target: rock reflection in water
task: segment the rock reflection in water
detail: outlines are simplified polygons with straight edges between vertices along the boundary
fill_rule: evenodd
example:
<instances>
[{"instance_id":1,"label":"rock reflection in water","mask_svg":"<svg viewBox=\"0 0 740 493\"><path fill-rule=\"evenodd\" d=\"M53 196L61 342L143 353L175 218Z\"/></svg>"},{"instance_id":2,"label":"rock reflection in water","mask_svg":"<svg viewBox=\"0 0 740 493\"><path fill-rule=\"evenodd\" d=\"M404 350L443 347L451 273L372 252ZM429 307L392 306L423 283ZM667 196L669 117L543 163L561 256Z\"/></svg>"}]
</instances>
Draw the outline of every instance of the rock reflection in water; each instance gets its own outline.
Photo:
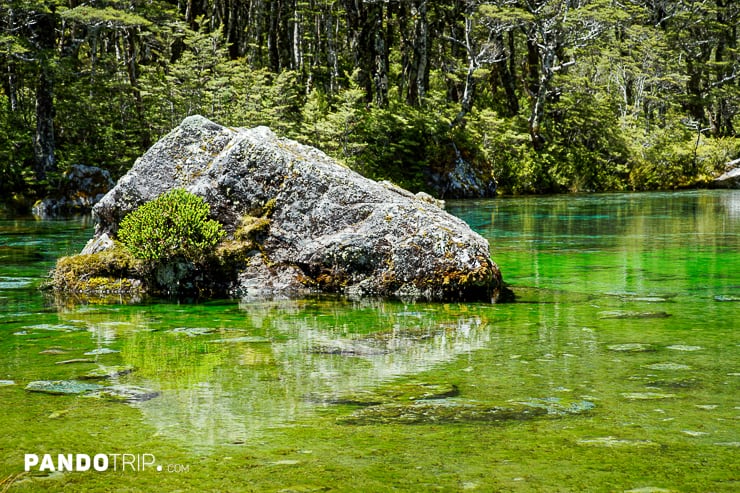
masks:
<instances>
[{"instance_id":1,"label":"rock reflection in water","mask_svg":"<svg viewBox=\"0 0 740 493\"><path fill-rule=\"evenodd\" d=\"M203 330L205 320L193 318L191 322L198 330L187 331L180 325L173 329L153 331L147 327L121 333L121 355L124 364L136 367L141 384L161 390L158 398L138 404L146 421L156 426L160 434L177 439L194 447L210 447L223 444L240 444L258 440L272 429L288 426L330 405L335 397L373 388L401 377L410 377L487 346L491 339L491 329L484 315L467 307L452 305L445 309L410 312L400 303L366 302L316 305L306 301L241 303L239 314L226 325L210 330Z\"/></svg>"}]
</instances>

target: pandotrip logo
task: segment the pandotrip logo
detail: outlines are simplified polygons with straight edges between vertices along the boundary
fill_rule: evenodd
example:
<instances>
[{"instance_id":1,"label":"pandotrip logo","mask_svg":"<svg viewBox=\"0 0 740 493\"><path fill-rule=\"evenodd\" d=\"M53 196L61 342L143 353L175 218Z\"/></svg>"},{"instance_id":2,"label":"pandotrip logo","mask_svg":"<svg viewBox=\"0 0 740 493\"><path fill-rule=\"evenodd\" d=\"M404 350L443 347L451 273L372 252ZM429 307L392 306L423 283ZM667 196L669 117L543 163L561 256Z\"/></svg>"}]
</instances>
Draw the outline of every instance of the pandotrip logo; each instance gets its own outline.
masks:
<instances>
[{"instance_id":1,"label":"pandotrip logo","mask_svg":"<svg viewBox=\"0 0 740 493\"><path fill-rule=\"evenodd\" d=\"M94 454L38 454L26 453L24 457L24 471L29 472L33 471L40 472L86 472L90 471L101 472L111 471L136 473L150 471L174 473L182 473L189 472L189 465L179 464L169 464L163 465L158 463L154 454L147 453L139 454L122 453L106 454L102 453Z\"/></svg>"}]
</instances>

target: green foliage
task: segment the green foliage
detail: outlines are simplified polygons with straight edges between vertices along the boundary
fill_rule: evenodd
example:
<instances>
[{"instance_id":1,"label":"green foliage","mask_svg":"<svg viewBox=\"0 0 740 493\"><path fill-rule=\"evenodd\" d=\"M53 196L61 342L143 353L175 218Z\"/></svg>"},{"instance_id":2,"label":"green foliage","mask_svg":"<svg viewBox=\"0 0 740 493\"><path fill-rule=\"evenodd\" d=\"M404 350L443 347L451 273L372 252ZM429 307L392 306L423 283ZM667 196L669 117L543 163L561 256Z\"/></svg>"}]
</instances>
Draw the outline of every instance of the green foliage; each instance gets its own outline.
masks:
<instances>
[{"instance_id":1,"label":"green foliage","mask_svg":"<svg viewBox=\"0 0 740 493\"><path fill-rule=\"evenodd\" d=\"M360 16L351 2L250 2L172 2L167 0L91 2L71 7L69 2L32 0L0 3L0 68L4 74L0 94L0 199L47 192L68 166L79 163L99 165L118 177L153 143L188 116L198 113L225 125L245 127L268 125L280 135L314 145L361 173L419 190L430 186L429 175L450 173L461 158L483 177L493 174L502 192L522 193L683 187L708 180L738 155L737 130L740 126L740 54L738 50L740 11L736 2L670 3L631 2L618 8L610 0L584 0L564 9L561 1L513 2L506 0L455 2L373 2ZM39 95L42 80L53 87L55 165L44 175L35 171L34 143Z\"/></svg>"},{"instance_id":2,"label":"green foliage","mask_svg":"<svg viewBox=\"0 0 740 493\"><path fill-rule=\"evenodd\" d=\"M26 186L26 176L30 172L21 165L26 161L30 160L33 154L31 147L32 138L28 130L21 125L0 125L0 142L7 143L0 146L0 196L10 198L15 192L22 191ZM12 121L12 117L7 110L7 100L0 94L0 121Z\"/></svg>"},{"instance_id":3,"label":"green foliage","mask_svg":"<svg viewBox=\"0 0 740 493\"><path fill-rule=\"evenodd\" d=\"M210 209L207 203L201 198L181 189L174 189L141 206L127 215L121 222L118 232L118 237L134 257L155 263L162 263L175 258L182 258L194 262L202 261L206 254L210 253L226 234L218 221L207 219Z\"/></svg>"}]
</instances>

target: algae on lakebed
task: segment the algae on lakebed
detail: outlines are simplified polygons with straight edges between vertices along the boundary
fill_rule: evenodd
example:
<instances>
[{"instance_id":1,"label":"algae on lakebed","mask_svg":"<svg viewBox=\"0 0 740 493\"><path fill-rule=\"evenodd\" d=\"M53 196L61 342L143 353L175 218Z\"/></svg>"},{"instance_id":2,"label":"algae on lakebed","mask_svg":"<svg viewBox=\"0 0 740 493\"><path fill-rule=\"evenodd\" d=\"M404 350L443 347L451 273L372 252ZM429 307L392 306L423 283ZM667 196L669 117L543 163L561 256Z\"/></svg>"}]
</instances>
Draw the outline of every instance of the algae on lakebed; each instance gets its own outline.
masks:
<instances>
[{"instance_id":1,"label":"algae on lakebed","mask_svg":"<svg viewBox=\"0 0 740 493\"><path fill-rule=\"evenodd\" d=\"M736 303L717 303L716 296L737 296L739 238L735 234L740 216L727 215L726 195L700 192L651 196L626 194L508 199L449 206L492 240L506 277L525 303L503 305L354 302L334 298L259 303L224 301L200 304L156 303L134 305L48 304L33 289L58 254L78 251L89 234L69 239L77 224L38 222L39 253L25 252L23 258L39 258L39 265L0 264L0 379L16 383L0 386L4 415L0 446L0 481L13 482L10 491L369 491L632 491L737 492L737 401L740 385ZM448 393L440 402L474 402L484 406L593 402L594 408L577 414L543 414L522 421L433 423L367 422L360 425L344 422L368 403L335 401L341 398L362 395L394 405L430 405L423 395ZM29 393L23 389L32 380L74 380L94 367L134 366L136 371L112 378L118 383L154 388L161 394L152 400L127 404L75 396ZM23 473L23 453L96 453L101 452L152 453L165 471ZM601 313L655 313L663 311L672 317L600 319ZM674 394L658 400L628 399L625 395ZM666 225L667 210L678 206L677 221ZM188 466L186 471L167 473L167 465ZM590 206L598 212L590 222L582 212ZM120 352L84 356L102 347Z\"/></svg>"}]
</instances>

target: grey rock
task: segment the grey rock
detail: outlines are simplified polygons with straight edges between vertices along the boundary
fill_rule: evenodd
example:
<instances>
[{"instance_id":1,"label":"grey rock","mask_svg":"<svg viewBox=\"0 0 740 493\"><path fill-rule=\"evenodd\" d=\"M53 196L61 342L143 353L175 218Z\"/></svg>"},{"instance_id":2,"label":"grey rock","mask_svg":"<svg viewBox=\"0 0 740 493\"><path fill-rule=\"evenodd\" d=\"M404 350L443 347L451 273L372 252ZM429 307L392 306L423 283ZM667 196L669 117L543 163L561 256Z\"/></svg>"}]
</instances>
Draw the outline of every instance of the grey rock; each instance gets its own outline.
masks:
<instances>
[{"instance_id":1,"label":"grey rock","mask_svg":"<svg viewBox=\"0 0 740 493\"><path fill-rule=\"evenodd\" d=\"M63 177L61 185L56 195L39 200L33 207L33 214L42 217L52 217L63 215L89 212L92 207L103 198L106 193L115 185L108 171L97 167L78 164L70 167Z\"/></svg>"},{"instance_id":2,"label":"grey rock","mask_svg":"<svg viewBox=\"0 0 740 493\"><path fill-rule=\"evenodd\" d=\"M600 312L600 319L652 319L667 318L671 317L671 314L662 311L656 312L647 312L625 311L613 311L609 312Z\"/></svg>"},{"instance_id":3,"label":"grey rock","mask_svg":"<svg viewBox=\"0 0 740 493\"><path fill-rule=\"evenodd\" d=\"M120 221L135 208L174 188L183 188L205 199L211 208L211 216L223 224L231 240L245 216L269 218L269 225L258 237L259 248L250 249L248 257L231 281L230 292L238 296L297 296L312 292L336 292L352 296L375 296L438 300L496 300L503 290L500 270L490 258L488 242L461 220L445 212L427 195L416 196L394 185L369 180L341 165L317 149L278 137L266 127L248 129L223 127L200 116L191 116L151 148L93 209L97 222L93 244L105 249L104 235L114 239Z\"/></svg>"},{"instance_id":4,"label":"grey rock","mask_svg":"<svg viewBox=\"0 0 740 493\"><path fill-rule=\"evenodd\" d=\"M645 392L631 392L629 393L623 393L621 394L625 399L630 400L654 400L671 399L676 397L676 395L671 393Z\"/></svg>"},{"instance_id":5,"label":"grey rock","mask_svg":"<svg viewBox=\"0 0 740 493\"><path fill-rule=\"evenodd\" d=\"M429 185L437 195L447 198L487 198L496 196L497 185L490 169L482 169L472 164L461 157L457 157L453 169L445 170L431 171L427 173L427 180Z\"/></svg>"},{"instance_id":6,"label":"grey rock","mask_svg":"<svg viewBox=\"0 0 740 493\"><path fill-rule=\"evenodd\" d=\"M147 401L159 396L159 392L151 389L130 385L112 385L99 388L92 392L85 394L85 397L97 398L121 402L142 402Z\"/></svg>"},{"instance_id":7,"label":"grey rock","mask_svg":"<svg viewBox=\"0 0 740 493\"><path fill-rule=\"evenodd\" d=\"M647 440L622 439L611 436L601 437L582 439L577 440L577 443L583 445L606 447L612 448L617 447L660 447L660 444Z\"/></svg>"},{"instance_id":8,"label":"grey rock","mask_svg":"<svg viewBox=\"0 0 740 493\"><path fill-rule=\"evenodd\" d=\"M644 343L624 343L622 344L615 344L607 346L610 351L619 352L630 353L634 353L651 352L657 350L653 345Z\"/></svg>"},{"instance_id":9,"label":"grey rock","mask_svg":"<svg viewBox=\"0 0 740 493\"><path fill-rule=\"evenodd\" d=\"M720 302L735 302L740 301L740 296L720 295L714 297L714 300Z\"/></svg>"},{"instance_id":10,"label":"grey rock","mask_svg":"<svg viewBox=\"0 0 740 493\"><path fill-rule=\"evenodd\" d=\"M365 406L399 403L409 403L415 401L443 399L460 395L457 385L446 383L409 382L404 384L399 384L380 389L359 390L338 395L329 395L313 394L306 397L308 401L317 403Z\"/></svg>"},{"instance_id":11,"label":"grey rock","mask_svg":"<svg viewBox=\"0 0 740 493\"><path fill-rule=\"evenodd\" d=\"M645 368L653 370L689 370L692 368L687 365L679 363L668 362L666 363L656 363L642 366Z\"/></svg>"},{"instance_id":12,"label":"grey rock","mask_svg":"<svg viewBox=\"0 0 740 493\"><path fill-rule=\"evenodd\" d=\"M114 245L113 240L105 233L97 236L88 241L88 242L80 253L84 255L87 254L91 254L103 251L112 248Z\"/></svg>"},{"instance_id":13,"label":"grey rock","mask_svg":"<svg viewBox=\"0 0 740 493\"><path fill-rule=\"evenodd\" d=\"M99 348L84 353L84 355L99 355L112 354L120 352L121 351L111 349L109 348Z\"/></svg>"},{"instance_id":14,"label":"grey rock","mask_svg":"<svg viewBox=\"0 0 740 493\"><path fill-rule=\"evenodd\" d=\"M737 167L728 171L720 176L716 178L708 184L713 188L740 189L740 167Z\"/></svg>"},{"instance_id":15,"label":"grey rock","mask_svg":"<svg viewBox=\"0 0 740 493\"><path fill-rule=\"evenodd\" d=\"M520 404L510 404L503 406L484 404L472 401L456 401L446 400L429 400L413 401L409 403L397 403L374 405L357 410L350 415L338 418L338 423L356 425L383 424L433 424L456 423L499 423L509 421L516 421L527 420L547 415L546 409Z\"/></svg>"},{"instance_id":16,"label":"grey rock","mask_svg":"<svg viewBox=\"0 0 740 493\"><path fill-rule=\"evenodd\" d=\"M103 387L97 384L88 383L71 380L59 380L57 381L31 381L25 388L26 391L43 393L57 395L73 395L84 394L102 389Z\"/></svg>"}]
</instances>

